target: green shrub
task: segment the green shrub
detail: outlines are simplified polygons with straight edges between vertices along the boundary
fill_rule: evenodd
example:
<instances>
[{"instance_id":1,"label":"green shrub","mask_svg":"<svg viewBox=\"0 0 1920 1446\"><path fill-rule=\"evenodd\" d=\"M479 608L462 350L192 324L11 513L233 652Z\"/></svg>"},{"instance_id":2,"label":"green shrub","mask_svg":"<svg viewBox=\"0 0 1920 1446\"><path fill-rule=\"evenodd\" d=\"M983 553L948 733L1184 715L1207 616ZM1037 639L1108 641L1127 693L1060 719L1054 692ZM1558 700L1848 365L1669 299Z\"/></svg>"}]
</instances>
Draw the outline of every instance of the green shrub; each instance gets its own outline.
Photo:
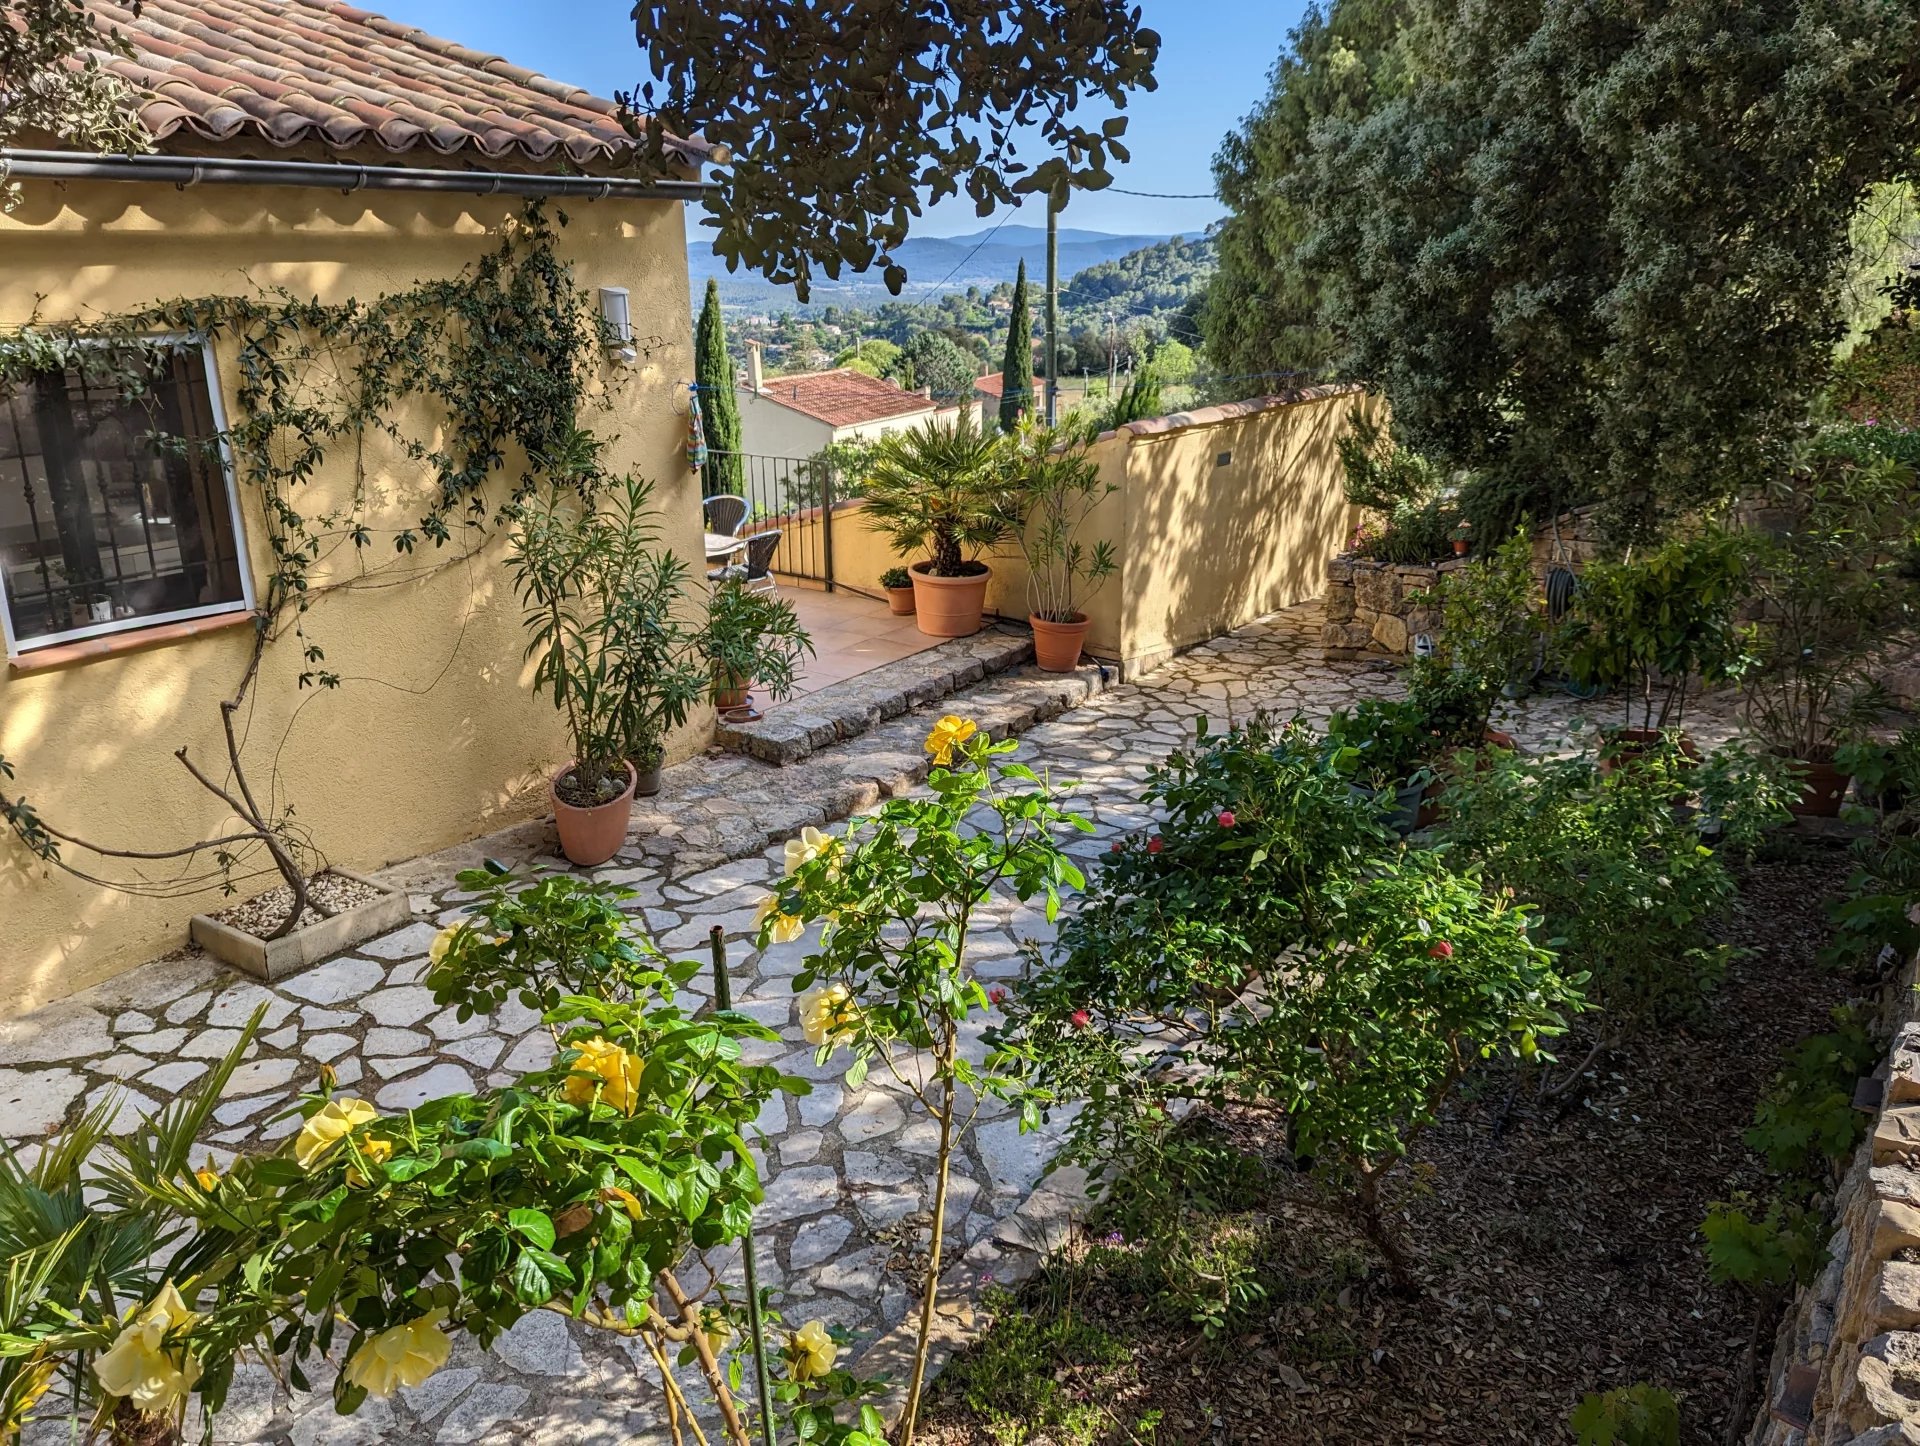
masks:
<instances>
[{"instance_id":1,"label":"green shrub","mask_svg":"<svg viewBox=\"0 0 1920 1446\"><path fill-rule=\"evenodd\" d=\"M1753 1214L1754 1199L1737 1193L1731 1201L1712 1204L1702 1226L1710 1277L1715 1284L1737 1284L1761 1300L1774 1300L1809 1281L1826 1260L1821 1240L1823 1217L1818 1209L1778 1198L1770 1201L1765 1214Z\"/></svg>"},{"instance_id":2,"label":"green shrub","mask_svg":"<svg viewBox=\"0 0 1920 1446\"><path fill-rule=\"evenodd\" d=\"M1586 1396L1569 1421L1579 1446L1680 1446L1680 1417L1677 1404L1669 1391L1638 1382L1632 1386Z\"/></svg>"},{"instance_id":3,"label":"green shrub","mask_svg":"<svg viewBox=\"0 0 1920 1446\"><path fill-rule=\"evenodd\" d=\"M1756 1108L1755 1123L1745 1134L1745 1143L1764 1157L1774 1173L1813 1183L1826 1179L1829 1163L1844 1162L1865 1131L1865 1117L1853 1107L1854 1086L1859 1077L1872 1071L1882 1050L1858 1014L1840 1009L1835 1015L1837 1030L1805 1039L1798 1044Z\"/></svg>"},{"instance_id":4,"label":"green shrub","mask_svg":"<svg viewBox=\"0 0 1920 1446\"><path fill-rule=\"evenodd\" d=\"M1654 750L1631 767L1603 773L1590 757L1530 758L1496 751L1450 779L1440 831L1457 856L1477 863L1490 886L1507 888L1539 910L1541 929L1569 973L1591 977L1590 992L1606 1012L1611 1035L1696 1016L1723 971L1729 949L1716 939L1714 926L1736 891L1726 864L1702 844L1696 826L1675 810L1690 798L1687 771L1676 747Z\"/></svg>"}]
</instances>

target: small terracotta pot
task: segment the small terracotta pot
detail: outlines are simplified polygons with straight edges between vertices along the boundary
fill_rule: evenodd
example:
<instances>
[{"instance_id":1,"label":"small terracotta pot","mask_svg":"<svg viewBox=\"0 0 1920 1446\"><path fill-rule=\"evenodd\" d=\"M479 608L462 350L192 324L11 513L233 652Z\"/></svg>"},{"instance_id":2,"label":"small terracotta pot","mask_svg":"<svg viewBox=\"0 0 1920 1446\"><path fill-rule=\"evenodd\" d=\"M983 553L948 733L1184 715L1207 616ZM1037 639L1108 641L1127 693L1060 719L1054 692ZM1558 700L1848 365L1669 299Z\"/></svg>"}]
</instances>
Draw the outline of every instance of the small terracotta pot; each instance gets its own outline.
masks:
<instances>
[{"instance_id":1,"label":"small terracotta pot","mask_svg":"<svg viewBox=\"0 0 1920 1446\"><path fill-rule=\"evenodd\" d=\"M1790 812L1799 817L1837 818L1851 781L1851 776L1837 769L1831 762L1793 759L1803 778L1803 790L1799 799L1788 806Z\"/></svg>"},{"instance_id":2,"label":"small terracotta pot","mask_svg":"<svg viewBox=\"0 0 1920 1446\"><path fill-rule=\"evenodd\" d=\"M1453 539L1452 544L1453 551L1456 556L1463 556L1468 553L1470 545L1469 541L1464 539Z\"/></svg>"},{"instance_id":3,"label":"small terracotta pot","mask_svg":"<svg viewBox=\"0 0 1920 1446\"><path fill-rule=\"evenodd\" d=\"M930 563L919 563L910 570L914 588L916 624L920 632L937 637L962 637L978 632L982 624L985 595L992 571L984 564L976 564L980 569L977 573L955 578L937 577L930 572Z\"/></svg>"},{"instance_id":4,"label":"small terracotta pot","mask_svg":"<svg viewBox=\"0 0 1920 1446\"><path fill-rule=\"evenodd\" d=\"M1036 663L1042 670L1063 673L1072 671L1078 666L1086 635L1092 625L1086 614L1076 614L1074 621L1066 622L1049 621L1030 614L1029 621L1034 635Z\"/></svg>"},{"instance_id":5,"label":"small terracotta pot","mask_svg":"<svg viewBox=\"0 0 1920 1446\"><path fill-rule=\"evenodd\" d=\"M885 589L891 614L895 616L910 616L915 614L916 606L914 588L910 583L907 587L897 588L890 587Z\"/></svg>"},{"instance_id":6,"label":"small terracotta pot","mask_svg":"<svg viewBox=\"0 0 1920 1446\"><path fill-rule=\"evenodd\" d=\"M631 813L637 775L631 763L627 763L628 782L621 795L603 804L583 808L566 803L558 794L557 785L576 765L570 762L555 774L550 782L550 793L562 851L571 863L583 866L598 865L611 859L624 843Z\"/></svg>"},{"instance_id":7,"label":"small terracotta pot","mask_svg":"<svg viewBox=\"0 0 1920 1446\"><path fill-rule=\"evenodd\" d=\"M714 685L714 701L716 709L722 712L746 706L750 680L730 674L716 674Z\"/></svg>"}]
</instances>

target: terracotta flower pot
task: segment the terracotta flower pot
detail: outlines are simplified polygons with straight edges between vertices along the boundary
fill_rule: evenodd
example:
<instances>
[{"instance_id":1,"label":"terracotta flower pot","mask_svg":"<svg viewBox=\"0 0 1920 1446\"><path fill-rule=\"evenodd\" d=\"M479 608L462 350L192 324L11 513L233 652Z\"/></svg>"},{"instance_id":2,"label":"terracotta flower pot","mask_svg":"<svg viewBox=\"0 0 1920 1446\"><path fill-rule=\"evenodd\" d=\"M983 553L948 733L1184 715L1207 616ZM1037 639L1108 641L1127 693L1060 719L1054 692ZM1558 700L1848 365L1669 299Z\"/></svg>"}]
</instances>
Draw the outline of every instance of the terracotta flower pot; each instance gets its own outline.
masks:
<instances>
[{"instance_id":1,"label":"terracotta flower pot","mask_svg":"<svg viewBox=\"0 0 1920 1446\"><path fill-rule=\"evenodd\" d=\"M890 587L885 589L891 614L895 616L910 616L915 614L916 606L914 588L910 583L907 587L896 588Z\"/></svg>"},{"instance_id":2,"label":"terracotta flower pot","mask_svg":"<svg viewBox=\"0 0 1920 1446\"><path fill-rule=\"evenodd\" d=\"M614 799L596 806L580 807L567 803L559 795L558 784L576 765L571 762L555 774L550 782L550 791L562 852L575 865L590 866L604 863L616 854L624 842L631 813L637 775L631 763L624 764L628 777L624 790Z\"/></svg>"},{"instance_id":3,"label":"terracotta flower pot","mask_svg":"<svg viewBox=\"0 0 1920 1446\"><path fill-rule=\"evenodd\" d=\"M917 629L934 637L963 637L977 632L981 628L985 594L992 572L985 564L975 563L978 572L953 578L932 575L929 563L919 563L909 571L913 581Z\"/></svg>"},{"instance_id":4,"label":"terracotta flower pot","mask_svg":"<svg viewBox=\"0 0 1920 1446\"><path fill-rule=\"evenodd\" d=\"M1062 673L1073 671L1079 663L1086 635L1092 625L1086 614L1077 614L1073 622L1057 622L1030 615L1029 620L1034 636L1036 664L1043 670Z\"/></svg>"},{"instance_id":5,"label":"terracotta flower pot","mask_svg":"<svg viewBox=\"0 0 1920 1446\"><path fill-rule=\"evenodd\" d=\"M722 712L747 705L750 680L730 674L716 674L714 685L714 702L717 709Z\"/></svg>"},{"instance_id":6,"label":"terracotta flower pot","mask_svg":"<svg viewBox=\"0 0 1920 1446\"><path fill-rule=\"evenodd\" d=\"M1821 761L1793 759L1803 778L1803 790L1799 800L1788 805L1790 812L1799 817L1829 818L1838 816L1852 777L1836 768L1830 760Z\"/></svg>"},{"instance_id":7,"label":"terracotta flower pot","mask_svg":"<svg viewBox=\"0 0 1920 1446\"><path fill-rule=\"evenodd\" d=\"M1452 546L1455 556L1464 556L1468 553L1470 544L1468 540L1462 539L1452 539Z\"/></svg>"}]
</instances>

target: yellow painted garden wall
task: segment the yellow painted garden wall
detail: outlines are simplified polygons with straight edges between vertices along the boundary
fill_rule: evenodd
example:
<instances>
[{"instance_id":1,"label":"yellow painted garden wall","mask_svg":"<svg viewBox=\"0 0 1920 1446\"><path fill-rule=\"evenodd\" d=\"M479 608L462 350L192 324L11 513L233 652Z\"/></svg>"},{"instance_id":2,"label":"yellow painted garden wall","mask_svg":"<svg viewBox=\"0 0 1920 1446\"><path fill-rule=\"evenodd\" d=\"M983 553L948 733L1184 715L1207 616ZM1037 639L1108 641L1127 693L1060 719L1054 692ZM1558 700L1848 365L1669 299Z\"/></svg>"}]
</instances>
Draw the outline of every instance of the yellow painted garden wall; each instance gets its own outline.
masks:
<instances>
[{"instance_id":1,"label":"yellow painted garden wall","mask_svg":"<svg viewBox=\"0 0 1920 1446\"><path fill-rule=\"evenodd\" d=\"M1091 598L1089 651L1119 661L1129 676L1269 612L1319 596L1327 560L1343 549L1359 517L1345 498L1337 443L1354 405L1370 411L1384 404L1351 388L1313 388L1297 393L1130 424L1099 439L1092 454L1113 491L1092 514L1081 535L1084 542L1113 541L1121 569ZM879 573L900 562L889 542L869 525L858 502L836 508L833 524L834 574L840 585L877 595ZM986 599L989 609L1005 617L1026 618L1026 569L1017 549L990 556L994 576ZM795 536L794 555L819 556L817 540ZM817 516L787 528L817 532Z\"/></svg>"},{"instance_id":2,"label":"yellow painted garden wall","mask_svg":"<svg viewBox=\"0 0 1920 1446\"><path fill-rule=\"evenodd\" d=\"M344 681L339 690L300 691L300 651L292 639L270 647L246 722L254 784L264 788L278 764L279 797L332 862L364 870L451 844L545 810L545 775L566 747L553 707L530 696L521 623L498 539L463 558L456 546L396 554L390 534L418 518L424 495L421 467L376 444L365 455L375 547L339 550L321 581L365 566L379 577L320 597L304 625ZM451 275L495 246L521 209L515 200L264 188L28 183L23 205L0 219L0 326L117 314L169 297L237 294L274 285L336 303ZM127 848L164 848L225 827L222 806L194 784L171 754L182 745L217 773L223 760L217 702L232 689L246 661L250 630L242 627L36 673L0 667L0 750L18 767L17 787L59 828ZM568 202L559 247L582 287L627 286L635 334L666 343L613 377L609 408L582 421L611 442L606 461L656 480L664 542L699 567L699 486L684 457L684 395L693 364L681 206L665 201ZM41 870L9 845L0 860L0 999L10 1011L76 990L184 941L188 915L220 900L131 898ZM354 479L344 446L296 500L309 518L345 501ZM254 578L267 554L258 497L239 484ZM710 713L670 743L676 758L698 751L710 737ZM232 355L219 362L231 416Z\"/></svg>"}]
</instances>

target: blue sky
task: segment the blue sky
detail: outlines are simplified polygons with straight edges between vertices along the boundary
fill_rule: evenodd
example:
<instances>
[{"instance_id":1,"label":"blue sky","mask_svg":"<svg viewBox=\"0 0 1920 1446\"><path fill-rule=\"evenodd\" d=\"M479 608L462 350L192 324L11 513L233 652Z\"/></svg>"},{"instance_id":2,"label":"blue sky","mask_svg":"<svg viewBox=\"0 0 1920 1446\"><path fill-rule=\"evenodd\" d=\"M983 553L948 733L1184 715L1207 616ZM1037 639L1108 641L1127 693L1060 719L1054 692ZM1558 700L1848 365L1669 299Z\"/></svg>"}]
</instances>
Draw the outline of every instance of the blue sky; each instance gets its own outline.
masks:
<instances>
[{"instance_id":1,"label":"blue sky","mask_svg":"<svg viewBox=\"0 0 1920 1446\"><path fill-rule=\"evenodd\" d=\"M1137 96L1129 107L1131 163L1118 169L1115 185L1142 192L1211 192L1210 159L1220 140L1266 91L1266 75L1305 0L1143 0L1144 19L1163 36L1158 91ZM625 0L367 0L370 9L604 94L635 88L645 78ZM1063 223L1072 227L1117 233L1196 233L1221 213L1216 202L1155 200L1107 193L1076 195ZM970 203L962 199L929 210L915 234L954 235L982 229ZM1021 219L1040 223L1044 207L1030 203Z\"/></svg>"}]
</instances>

